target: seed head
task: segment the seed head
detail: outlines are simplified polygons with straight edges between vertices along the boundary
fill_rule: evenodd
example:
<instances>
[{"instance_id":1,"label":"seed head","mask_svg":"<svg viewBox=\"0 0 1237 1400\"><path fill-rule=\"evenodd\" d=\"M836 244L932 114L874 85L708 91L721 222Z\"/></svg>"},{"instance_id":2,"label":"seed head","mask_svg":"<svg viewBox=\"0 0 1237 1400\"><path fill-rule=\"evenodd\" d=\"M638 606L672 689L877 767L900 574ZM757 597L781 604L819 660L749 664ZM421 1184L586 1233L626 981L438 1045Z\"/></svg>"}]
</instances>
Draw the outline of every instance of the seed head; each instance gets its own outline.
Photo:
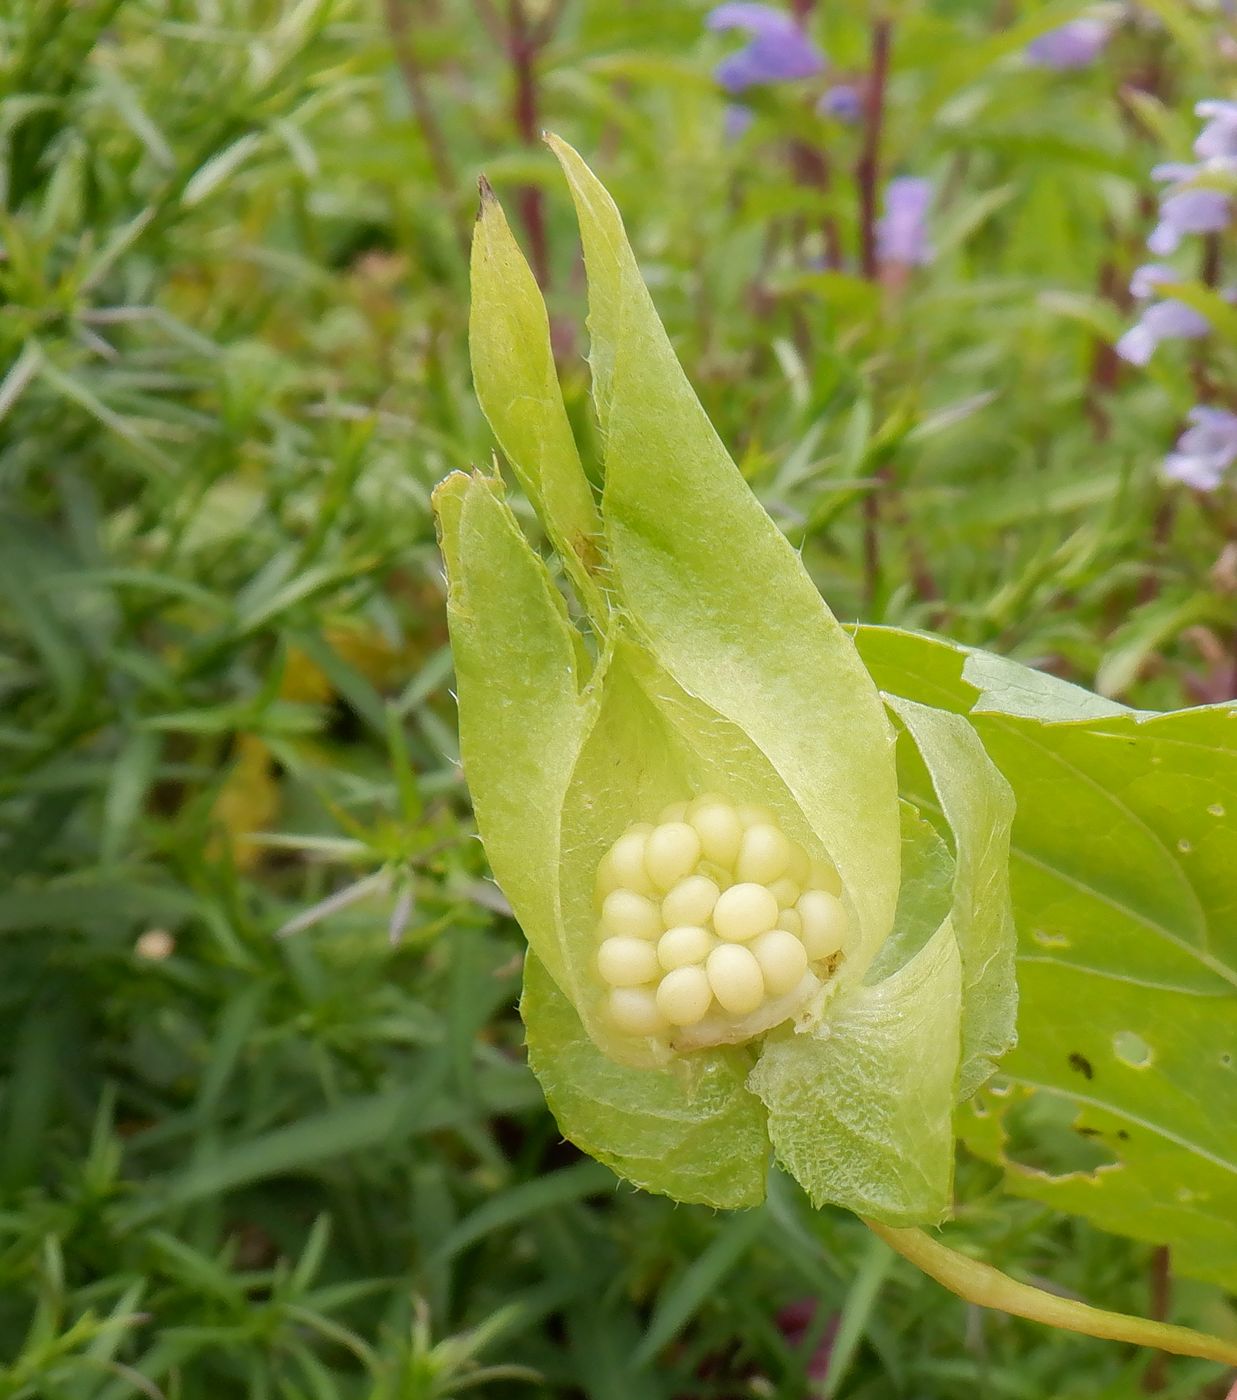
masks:
<instances>
[{"instance_id":1,"label":"seed head","mask_svg":"<svg viewBox=\"0 0 1237 1400\"><path fill-rule=\"evenodd\" d=\"M597 969L607 991L607 1013L616 1030L635 1036L668 1036L683 1046L746 1040L793 1016L835 970L848 934L848 919L837 874L828 861L813 857L785 834L773 812L765 806L736 804L714 793L665 807L656 824L634 822L620 835L600 862L596 884L600 916Z\"/></svg>"}]
</instances>

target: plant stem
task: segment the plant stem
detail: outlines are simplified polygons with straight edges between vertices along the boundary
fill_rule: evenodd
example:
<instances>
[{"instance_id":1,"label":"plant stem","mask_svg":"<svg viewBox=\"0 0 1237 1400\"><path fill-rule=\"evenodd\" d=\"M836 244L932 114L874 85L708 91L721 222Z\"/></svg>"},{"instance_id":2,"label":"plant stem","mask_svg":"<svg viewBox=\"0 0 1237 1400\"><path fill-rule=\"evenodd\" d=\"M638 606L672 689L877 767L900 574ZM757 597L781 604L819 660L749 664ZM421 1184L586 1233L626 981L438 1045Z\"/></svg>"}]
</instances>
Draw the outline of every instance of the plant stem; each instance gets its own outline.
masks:
<instances>
[{"instance_id":1,"label":"plant stem","mask_svg":"<svg viewBox=\"0 0 1237 1400\"><path fill-rule=\"evenodd\" d=\"M555 21L547 19L537 26L530 23L522 0L510 0L508 15L508 52L514 76L514 119L518 135L525 146L537 146L540 134L536 65L539 49L548 37ZM539 286L544 292L549 282L549 253L542 191L535 185L524 185L518 193L518 205L529 243L529 261Z\"/></svg>"},{"instance_id":2,"label":"plant stem","mask_svg":"<svg viewBox=\"0 0 1237 1400\"><path fill-rule=\"evenodd\" d=\"M1172 1281L1170 1249L1166 1246L1158 1246L1153 1253L1151 1263L1151 1285L1150 1314L1155 1320L1162 1321L1167 1317L1171 1304ZM1145 1393L1158 1393L1167 1387L1165 1356L1161 1353L1154 1357L1149 1364L1142 1380L1142 1388Z\"/></svg>"},{"instance_id":3,"label":"plant stem","mask_svg":"<svg viewBox=\"0 0 1237 1400\"><path fill-rule=\"evenodd\" d=\"M859 225L861 270L865 278L875 282L879 272L876 235L878 192L880 179L880 149L883 126L883 112L888 75L891 41L891 25L888 19L876 19L872 26L870 67L864 101L864 140L855 171L859 202Z\"/></svg>"},{"instance_id":4,"label":"plant stem","mask_svg":"<svg viewBox=\"0 0 1237 1400\"><path fill-rule=\"evenodd\" d=\"M860 265L863 276L874 284L879 278L879 266L876 231L878 194L880 178L880 150L891 41L891 25L887 19L877 18L872 25L870 69L865 91L863 144L855 170L859 204ZM864 594L869 611L875 606L881 571L880 548L881 490L887 486L888 472L877 472L877 481L862 501L863 523Z\"/></svg>"},{"instance_id":5,"label":"plant stem","mask_svg":"<svg viewBox=\"0 0 1237 1400\"><path fill-rule=\"evenodd\" d=\"M435 115L414 48L403 0L385 0L384 9L387 28L392 40L394 55L413 109L414 116L425 143L436 181L446 195L453 197L457 194L457 185L452 169L446 140Z\"/></svg>"},{"instance_id":6,"label":"plant stem","mask_svg":"<svg viewBox=\"0 0 1237 1400\"><path fill-rule=\"evenodd\" d=\"M1017 1281L989 1265L960 1254L917 1229L893 1228L865 1219L868 1228L934 1280L969 1302L1089 1336L1157 1348L1171 1353L1202 1358L1237 1366L1237 1343L1182 1327L1100 1309L1062 1297Z\"/></svg>"}]
</instances>

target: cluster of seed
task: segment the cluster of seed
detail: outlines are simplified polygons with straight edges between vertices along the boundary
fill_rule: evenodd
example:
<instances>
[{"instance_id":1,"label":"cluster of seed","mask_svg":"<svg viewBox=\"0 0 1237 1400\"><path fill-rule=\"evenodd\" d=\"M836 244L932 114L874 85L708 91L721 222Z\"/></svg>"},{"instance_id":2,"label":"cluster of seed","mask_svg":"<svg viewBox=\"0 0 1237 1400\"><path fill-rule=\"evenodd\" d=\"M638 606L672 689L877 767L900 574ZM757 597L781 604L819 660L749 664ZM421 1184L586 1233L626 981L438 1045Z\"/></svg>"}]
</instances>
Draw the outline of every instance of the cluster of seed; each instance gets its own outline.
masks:
<instances>
[{"instance_id":1,"label":"cluster of seed","mask_svg":"<svg viewBox=\"0 0 1237 1400\"><path fill-rule=\"evenodd\" d=\"M814 861L781 830L773 813L762 807L737 805L709 793L663 810L656 824L635 822L619 837L600 863L596 885L601 915L597 967L608 988L608 1014L616 1027L627 1034L646 1036L696 1025L719 1013L737 1023L799 987L808 971L819 972L840 951L847 931L847 914L838 896L841 884L831 865Z\"/></svg>"}]
</instances>

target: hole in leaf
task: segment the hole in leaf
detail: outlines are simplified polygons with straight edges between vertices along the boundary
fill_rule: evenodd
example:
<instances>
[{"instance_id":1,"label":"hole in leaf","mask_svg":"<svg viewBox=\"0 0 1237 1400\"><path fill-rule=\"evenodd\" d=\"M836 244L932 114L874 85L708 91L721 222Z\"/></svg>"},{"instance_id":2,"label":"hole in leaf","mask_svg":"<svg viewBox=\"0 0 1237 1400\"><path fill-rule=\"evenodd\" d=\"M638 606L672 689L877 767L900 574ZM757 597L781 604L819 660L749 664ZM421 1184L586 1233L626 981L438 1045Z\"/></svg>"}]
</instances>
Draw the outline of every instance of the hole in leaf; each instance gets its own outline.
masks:
<instances>
[{"instance_id":1,"label":"hole in leaf","mask_svg":"<svg viewBox=\"0 0 1237 1400\"><path fill-rule=\"evenodd\" d=\"M1026 1169L1051 1176L1096 1172L1099 1168L1113 1166L1119 1160L1105 1141L1107 1134L1102 1130L1079 1121L1076 1108L1067 1100L1047 1095L1036 1095L1015 1108L1005 1119L1008 1138L1004 1152L1009 1161Z\"/></svg>"},{"instance_id":2,"label":"hole in leaf","mask_svg":"<svg viewBox=\"0 0 1237 1400\"><path fill-rule=\"evenodd\" d=\"M1069 938L1063 934L1045 929L1033 929L1031 935L1034 941L1041 946L1047 948L1067 948L1071 946Z\"/></svg>"},{"instance_id":3,"label":"hole in leaf","mask_svg":"<svg viewBox=\"0 0 1237 1400\"><path fill-rule=\"evenodd\" d=\"M1153 1059L1153 1051L1144 1038L1132 1031L1120 1031L1113 1036L1113 1049L1116 1056L1121 1062L1133 1068L1144 1069L1150 1065Z\"/></svg>"}]
</instances>

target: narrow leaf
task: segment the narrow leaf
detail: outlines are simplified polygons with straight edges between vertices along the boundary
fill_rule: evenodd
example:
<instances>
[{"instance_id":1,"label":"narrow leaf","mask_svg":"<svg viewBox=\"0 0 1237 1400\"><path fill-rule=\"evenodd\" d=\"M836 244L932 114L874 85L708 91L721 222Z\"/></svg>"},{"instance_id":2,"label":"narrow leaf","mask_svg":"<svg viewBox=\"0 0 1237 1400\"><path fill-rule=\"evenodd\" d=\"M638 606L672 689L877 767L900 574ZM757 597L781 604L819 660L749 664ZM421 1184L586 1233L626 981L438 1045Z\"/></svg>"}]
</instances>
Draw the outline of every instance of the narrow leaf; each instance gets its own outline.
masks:
<instances>
[{"instance_id":1,"label":"narrow leaf","mask_svg":"<svg viewBox=\"0 0 1237 1400\"><path fill-rule=\"evenodd\" d=\"M600 567L601 522L578 452L564 406L552 350L546 310L536 281L513 237L502 210L487 181L481 181L481 206L472 243L471 272L472 293L469 338L474 384L480 404L525 493L537 509L581 599L596 622L605 618L606 603L595 576Z\"/></svg>"},{"instance_id":2,"label":"narrow leaf","mask_svg":"<svg viewBox=\"0 0 1237 1400\"><path fill-rule=\"evenodd\" d=\"M461 753L478 824L495 875L528 939L552 975L570 994L575 991L559 915L559 826L563 799L583 734L585 709L580 702L576 642L562 599L499 496L496 482L456 473L436 488L434 501L449 579L448 614L459 692Z\"/></svg>"}]
</instances>

